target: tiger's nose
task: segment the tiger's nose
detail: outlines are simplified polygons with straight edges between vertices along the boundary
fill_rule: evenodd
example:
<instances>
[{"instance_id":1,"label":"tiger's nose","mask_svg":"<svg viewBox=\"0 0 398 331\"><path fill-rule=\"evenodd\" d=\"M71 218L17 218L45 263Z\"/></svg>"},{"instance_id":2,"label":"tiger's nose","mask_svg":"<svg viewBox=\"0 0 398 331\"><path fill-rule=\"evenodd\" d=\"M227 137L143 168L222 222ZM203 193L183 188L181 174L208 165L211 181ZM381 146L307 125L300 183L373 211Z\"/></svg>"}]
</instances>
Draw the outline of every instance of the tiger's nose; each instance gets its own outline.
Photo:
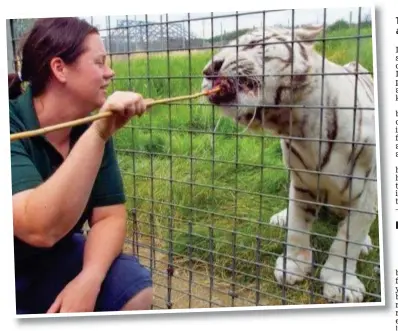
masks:
<instances>
[{"instance_id":1,"label":"tiger's nose","mask_svg":"<svg viewBox=\"0 0 398 331\"><path fill-rule=\"evenodd\" d=\"M205 77L213 76L217 75L221 68L223 64L224 60L214 60L213 62L208 65L208 67L203 70L203 75L207 76Z\"/></svg>"}]
</instances>

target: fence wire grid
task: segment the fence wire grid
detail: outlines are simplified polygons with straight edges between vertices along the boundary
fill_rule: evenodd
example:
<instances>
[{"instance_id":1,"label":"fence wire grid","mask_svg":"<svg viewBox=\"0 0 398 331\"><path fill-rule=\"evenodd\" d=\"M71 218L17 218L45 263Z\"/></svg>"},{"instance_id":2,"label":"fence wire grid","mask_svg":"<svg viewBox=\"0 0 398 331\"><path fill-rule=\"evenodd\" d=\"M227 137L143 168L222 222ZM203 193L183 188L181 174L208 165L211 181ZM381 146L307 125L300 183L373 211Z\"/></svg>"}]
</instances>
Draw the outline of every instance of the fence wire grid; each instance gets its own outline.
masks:
<instances>
[{"instance_id":1,"label":"fence wire grid","mask_svg":"<svg viewBox=\"0 0 398 331\"><path fill-rule=\"evenodd\" d=\"M194 308L318 304L331 302L324 295L320 274L342 219L325 209L316 214L312 229L301 228L301 234L311 234L312 257L310 273L294 284L278 284L274 274L277 258L286 254L289 245L287 231L289 224L279 224L269 221L285 208L289 215L289 183L292 169L283 165L280 138L268 131L260 132L244 131L245 127L222 115L221 109L202 98L156 106L143 117L134 120L115 135L115 145L128 199L129 220L125 251L138 256L142 264L151 270L154 283L154 309ZM223 14L198 15L188 14L182 18L171 20L167 14L156 20L127 16L118 18L107 16L99 26L108 54L109 64L116 73L109 92L117 90L133 90L153 99L192 94L201 91L204 67L212 57L233 40L238 54L241 49L240 36L250 31L254 24L259 29L274 25L273 15L285 14L286 20L276 26L291 29L298 26L295 9ZM351 10L349 20L341 19L331 22L324 8L317 24L324 24L323 32L319 33L314 47L321 56L340 65L356 60L373 75L372 32L372 16L360 7L355 15ZM361 280L365 288L363 302L381 302L378 216L374 211L375 220L369 232L368 254L361 254L357 262L356 276ZM10 21L13 60L19 66L15 52L18 41L34 20L15 19ZM317 104L298 104L296 108L322 110L322 100ZM317 198L310 212L317 206L350 209L346 206L333 206ZM337 104L338 113L360 109L353 102L353 108ZM291 143L294 139L315 140L309 137L290 137ZM250 19L251 24L241 27L239 22ZM331 176L350 176L342 173L325 173ZM296 170L304 173L320 173L315 170ZM365 213L370 211L351 208L352 212ZM343 144L355 144L355 141L338 141ZM93 17L86 19L93 24L98 21ZM262 63L262 77L268 77ZM321 72L322 82L329 73ZM325 143L329 140L318 138L316 142ZM362 112L374 111L374 107L370 107ZM320 75L314 70L308 75ZM287 280L287 270L282 279ZM211 34L205 37L205 30ZM376 181L376 177L366 180ZM345 269L348 278L350 273Z\"/></svg>"}]
</instances>

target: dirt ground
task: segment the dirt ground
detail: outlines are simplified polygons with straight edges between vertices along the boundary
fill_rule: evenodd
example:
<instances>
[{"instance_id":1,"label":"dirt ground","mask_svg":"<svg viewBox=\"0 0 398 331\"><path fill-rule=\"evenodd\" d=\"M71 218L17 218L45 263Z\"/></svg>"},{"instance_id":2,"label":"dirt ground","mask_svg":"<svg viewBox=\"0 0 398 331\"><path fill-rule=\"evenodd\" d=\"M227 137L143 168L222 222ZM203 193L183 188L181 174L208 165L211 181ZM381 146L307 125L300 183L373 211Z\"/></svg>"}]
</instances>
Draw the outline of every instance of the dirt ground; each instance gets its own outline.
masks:
<instances>
[{"instance_id":1,"label":"dirt ground","mask_svg":"<svg viewBox=\"0 0 398 331\"><path fill-rule=\"evenodd\" d=\"M211 287L209 273L205 270L198 271L194 270L190 273L186 266L178 267L178 263L174 258L174 270L173 277L168 277L167 267L168 263L168 255L162 253L157 250L154 259L155 266L153 269L154 297L154 309L168 309L167 302L172 302L170 308L176 309L197 308L212 308L246 306L255 306L255 292L249 289L243 290L236 290L238 297L232 301L232 297L228 294L230 287L230 283L222 283L218 280L213 282ZM144 247L140 247L138 253L141 263L147 267L150 267L150 249ZM125 252L129 253L133 253L131 245L125 244ZM265 303L260 301L259 305L265 305Z\"/></svg>"},{"instance_id":2,"label":"dirt ground","mask_svg":"<svg viewBox=\"0 0 398 331\"><path fill-rule=\"evenodd\" d=\"M239 284L236 285L234 291L234 298L230 295L231 285L231 279L226 282L221 281L217 278L211 284L209 271L204 266L193 263L192 272L190 272L187 266L187 261L180 258L173 257L174 272L172 277L168 277L167 267L169 258L167 254L162 253L162 249L159 246L152 250L154 256L151 256L151 243L139 238L139 246L138 251L133 252L132 244L126 245L124 249L126 253L133 253L139 256L140 262L145 266L149 268L152 260L154 299L153 310L172 308L172 309L238 307L263 306L268 306L281 305L281 298L276 296L262 294L261 292L256 306L256 290L254 285L250 287L243 287ZM316 299L316 303L325 303L324 299ZM172 304L168 307L169 302Z\"/></svg>"}]
</instances>

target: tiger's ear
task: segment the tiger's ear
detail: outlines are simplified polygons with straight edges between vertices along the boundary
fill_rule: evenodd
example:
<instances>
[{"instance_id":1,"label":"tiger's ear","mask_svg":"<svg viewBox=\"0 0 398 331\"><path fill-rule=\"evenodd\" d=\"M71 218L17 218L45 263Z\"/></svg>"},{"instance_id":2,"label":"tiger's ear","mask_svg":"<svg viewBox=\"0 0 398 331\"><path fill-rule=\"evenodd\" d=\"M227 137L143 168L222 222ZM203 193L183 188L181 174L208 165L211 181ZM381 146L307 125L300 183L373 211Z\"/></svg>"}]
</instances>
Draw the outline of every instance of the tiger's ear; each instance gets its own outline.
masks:
<instances>
[{"instance_id":1,"label":"tiger's ear","mask_svg":"<svg viewBox=\"0 0 398 331\"><path fill-rule=\"evenodd\" d=\"M314 39L316 39L319 33L323 32L323 25L306 25L308 26L303 26L299 28L295 29L295 35L296 37L304 42L309 45L313 45L315 43Z\"/></svg>"}]
</instances>

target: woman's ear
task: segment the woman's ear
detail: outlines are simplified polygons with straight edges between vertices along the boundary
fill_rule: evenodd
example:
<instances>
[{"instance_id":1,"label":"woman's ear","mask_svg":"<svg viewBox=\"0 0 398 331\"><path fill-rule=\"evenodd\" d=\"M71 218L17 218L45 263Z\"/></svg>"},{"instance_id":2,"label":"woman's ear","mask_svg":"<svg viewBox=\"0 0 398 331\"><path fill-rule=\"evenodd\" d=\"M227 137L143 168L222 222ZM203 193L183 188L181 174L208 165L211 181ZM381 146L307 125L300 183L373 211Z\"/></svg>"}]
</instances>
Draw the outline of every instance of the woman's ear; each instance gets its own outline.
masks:
<instances>
[{"instance_id":1,"label":"woman's ear","mask_svg":"<svg viewBox=\"0 0 398 331\"><path fill-rule=\"evenodd\" d=\"M52 74L56 80L57 79L60 83L64 83L66 82L67 70L66 66L63 60L58 57L54 57L50 62L50 67Z\"/></svg>"}]
</instances>

